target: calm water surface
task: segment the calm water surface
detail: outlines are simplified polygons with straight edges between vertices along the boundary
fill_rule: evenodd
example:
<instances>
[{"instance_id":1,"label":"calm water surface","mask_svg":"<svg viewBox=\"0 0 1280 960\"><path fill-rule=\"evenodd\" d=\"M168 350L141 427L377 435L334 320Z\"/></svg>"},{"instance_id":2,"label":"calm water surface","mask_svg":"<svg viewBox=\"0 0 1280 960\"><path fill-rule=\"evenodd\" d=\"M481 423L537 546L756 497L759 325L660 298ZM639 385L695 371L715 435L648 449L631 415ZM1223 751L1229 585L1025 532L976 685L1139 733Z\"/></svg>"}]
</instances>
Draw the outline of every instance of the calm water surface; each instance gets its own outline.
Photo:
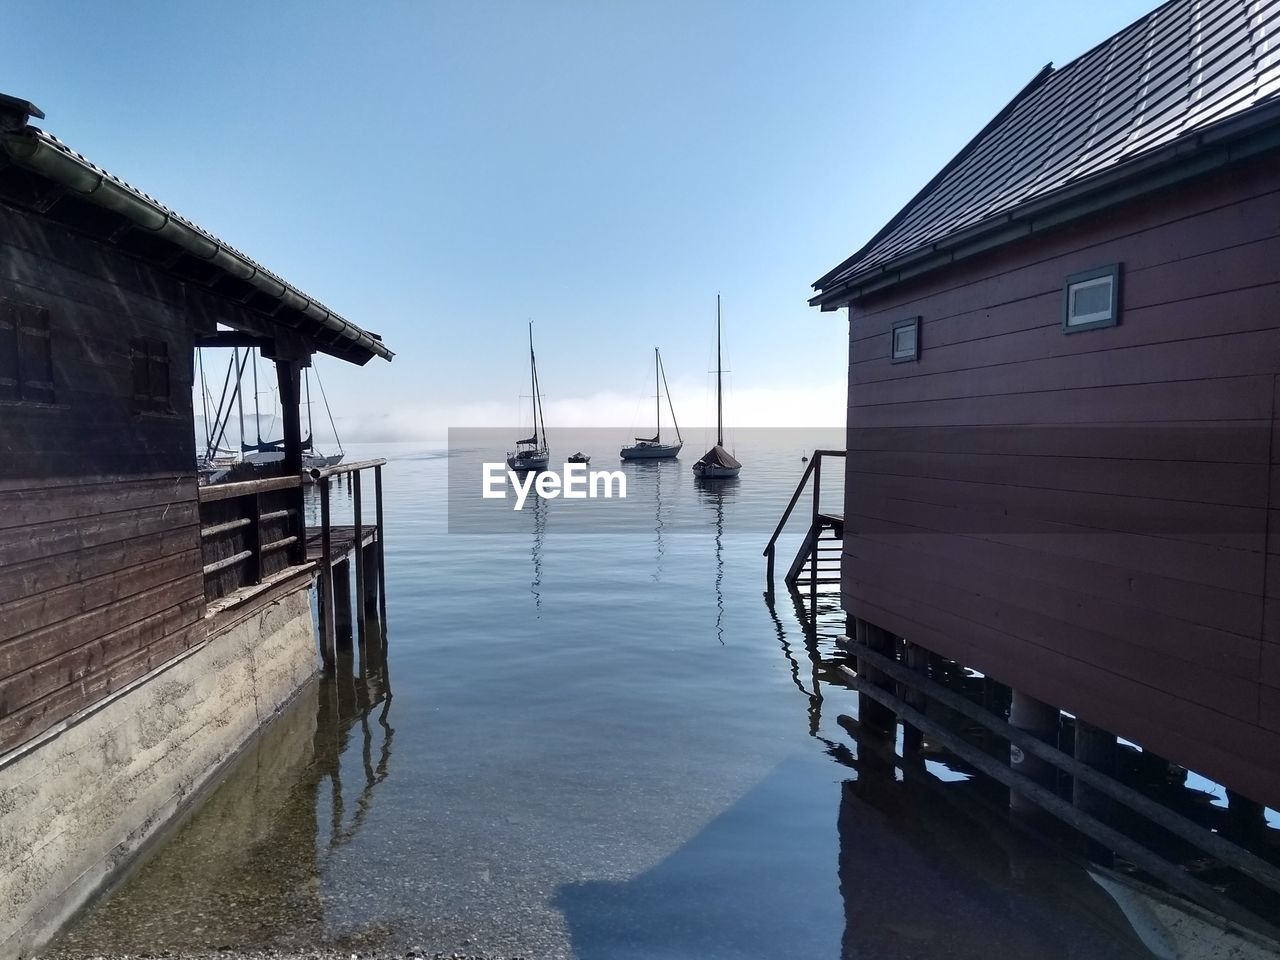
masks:
<instances>
[{"instance_id":1,"label":"calm water surface","mask_svg":"<svg viewBox=\"0 0 1280 960\"><path fill-rule=\"evenodd\" d=\"M344 660L336 677L312 683L181 824L63 937L64 954L327 946L390 952L417 949L537 958L974 957L1097 958L1145 956L1106 897L1080 871L983 814L979 786L940 762L905 772L856 739L857 696L839 686L833 637L844 631L832 596L821 600L816 633L804 631L802 612L783 591L775 610L764 602L762 548L802 470L801 449L842 444L839 432L804 436L763 433L738 439L742 479L719 487L699 487L690 473L696 438L679 462L629 466L631 508L652 517L647 527L593 535L555 529L572 505L557 501L526 505L518 534L473 536L446 533L447 451L438 445L364 447L347 457L386 455L388 659ZM778 554L783 567L801 533L799 523ZM597 449L595 466L617 462Z\"/></svg>"}]
</instances>

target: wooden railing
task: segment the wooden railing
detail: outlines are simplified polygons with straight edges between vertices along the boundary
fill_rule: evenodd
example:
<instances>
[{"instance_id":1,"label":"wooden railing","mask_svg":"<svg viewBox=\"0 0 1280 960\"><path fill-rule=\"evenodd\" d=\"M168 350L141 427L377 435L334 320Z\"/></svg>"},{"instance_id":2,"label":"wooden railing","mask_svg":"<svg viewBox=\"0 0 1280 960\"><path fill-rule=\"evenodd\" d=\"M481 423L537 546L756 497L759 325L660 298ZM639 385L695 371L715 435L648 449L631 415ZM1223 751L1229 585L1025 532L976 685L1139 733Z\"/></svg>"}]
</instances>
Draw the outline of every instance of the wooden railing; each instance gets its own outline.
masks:
<instances>
[{"instance_id":1,"label":"wooden railing","mask_svg":"<svg viewBox=\"0 0 1280 960\"><path fill-rule=\"evenodd\" d=\"M385 574L382 469L387 460L379 458L308 470L306 476L318 485L321 509L319 547L321 646L326 665L332 667L338 643L350 642L350 632L339 628L338 615L350 616L351 604L345 580L341 592L336 587L335 566L348 563L347 553L352 551L355 576L355 598L360 610L355 619L356 632L362 645L367 641L368 617L375 605L381 621L385 623ZM349 545L345 536L336 539L331 514L331 479L344 476L351 482L353 524ZM365 523L362 493L362 473L367 470L373 470L375 518L372 527Z\"/></svg>"},{"instance_id":2,"label":"wooden railing","mask_svg":"<svg viewBox=\"0 0 1280 960\"><path fill-rule=\"evenodd\" d=\"M810 524L811 530L819 525L821 510L821 471L823 459L827 457L844 459L847 455L845 450L817 449L808 464L782 516L762 553L767 560L767 591L771 599L773 591L776 542L783 531L809 481L813 479L812 514Z\"/></svg>"},{"instance_id":3,"label":"wooden railing","mask_svg":"<svg viewBox=\"0 0 1280 960\"><path fill-rule=\"evenodd\" d=\"M199 492L199 503L206 600L216 600L246 586L256 585L287 567L305 562L305 532L300 495L301 477L270 478L202 487Z\"/></svg>"}]
</instances>

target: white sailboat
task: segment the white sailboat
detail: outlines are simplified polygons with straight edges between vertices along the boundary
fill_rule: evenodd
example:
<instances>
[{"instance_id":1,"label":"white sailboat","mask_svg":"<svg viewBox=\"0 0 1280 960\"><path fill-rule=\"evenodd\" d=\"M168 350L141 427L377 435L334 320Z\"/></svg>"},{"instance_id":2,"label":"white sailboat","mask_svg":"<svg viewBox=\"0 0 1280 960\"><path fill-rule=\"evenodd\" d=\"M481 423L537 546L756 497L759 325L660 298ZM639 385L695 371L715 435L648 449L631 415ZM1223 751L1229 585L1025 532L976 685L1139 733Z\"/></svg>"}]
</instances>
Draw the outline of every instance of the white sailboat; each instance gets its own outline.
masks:
<instances>
[{"instance_id":1,"label":"white sailboat","mask_svg":"<svg viewBox=\"0 0 1280 960\"><path fill-rule=\"evenodd\" d=\"M655 392L657 423L656 435L651 438L635 438L636 443L622 448L620 452L621 459L626 460L655 459L670 459L678 457L683 445L666 382L658 348L655 346ZM661 437L661 393L665 392L677 438L676 443L663 443Z\"/></svg>"},{"instance_id":2,"label":"white sailboat","mask_svg":"<svg viewBox=\"0 0 1280 960\"><path fill-rule=\"evenodd\" d=\"M529 327L530 358L532 393L533 436L517 441L516 450L507 454L506 462L510 469L518 471L529 471L546 469L549 461L549 451L544 423L542 417L542 409L532 337L532 323Z\"/></svg>"},{"instance_id":3,"label":"white sailboat","mask_svg":"<svg viewBox=\"0 0 1280 960\"><path fill-rule=\"evenodd\" d=\"M737 477L741 469L741 463L723 447L722 365L721 354L721 322L720 295L717 296L717 440L715 445L694 464L692 469L696 476L702 479L720 479Z\"/></svg>"}]
</instances>

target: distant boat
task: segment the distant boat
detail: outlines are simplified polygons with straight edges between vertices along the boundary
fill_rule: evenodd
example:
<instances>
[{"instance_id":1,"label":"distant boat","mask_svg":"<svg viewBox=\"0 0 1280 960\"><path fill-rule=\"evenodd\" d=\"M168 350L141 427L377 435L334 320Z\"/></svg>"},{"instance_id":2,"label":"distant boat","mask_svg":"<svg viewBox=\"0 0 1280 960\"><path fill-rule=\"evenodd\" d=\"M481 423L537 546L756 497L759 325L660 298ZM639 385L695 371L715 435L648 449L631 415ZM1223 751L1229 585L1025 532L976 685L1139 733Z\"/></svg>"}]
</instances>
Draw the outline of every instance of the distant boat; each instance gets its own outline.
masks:
<instances>
[{"instance_id":1,"label":"distant boat","mask_svg":"<svg viewBox=\"0 0 1280 960\"><path fill-rule=\"evenodd\" d=\"M721 324L720 295L717 296L717 442L692 468L696 476L705 479L717 479L738 477L741 469L741 463L723 447L722 365L721 356Z\"/></svg>"},{"instance_id":2,"label":"distant boat","mask_svg":"<svg viewBox=\"0 0 1280 960\"><path fill-rule=\"evenodd\" d=\"M253 418L257 443L248 443L243 440L244 428L243 402L240 400L241 448L242 460L257 467L261 467L282 462L284 458L284 440L263 440L261 433L261 418L256 360L254 356L254 348L250 348L249 359L253 376L254 412ZM302 444L302 469L305 474L312 469L334 466L342 462L345 455L318 371L316 369L318 386L338 449L338 453L326 455L315 450L310 387L310 368L304 368L305 380L305 402L307 414L307 432Z\"/></svg>"},{"instance_id":3,"label":"distant boat","mask_svg":"<svg viewBox=\"0 0 1280 960\"><path fill-rule=\"evenodd\" d=\"M620 452L621 459L626 460L653 459L670 459L678 457L683 445L665 379L665 372L662 366L659 351L655 346L655 381L656 419L657 429L653 438L635 438L637 442L633 445L623 447ZM665 392L677 438L676 443L662 443L661 438L661 394L659 388Z\"/></svg>"},{"instance_id":4,"label":"distant boat","mask_svg":"<svg viewBox=\"0 0 1280 960\"><path fill-rule=\"evenodd\" d=\"M573 463L590 464L590 456L581 452L577 452L567 458L567 462Z\"/></svg>"},{"instance_id":5,"label":"distant boat","mask_svg":"<svg viewBox=\"0 0 1280 960\"><path fill-rule=\"evenodd\" d=\"M532 336L532 323L529 327L530 359L532 394L533 435L529 438L517 441L516 450L508 453L506 461L509 468L518 471L546 470L550 457L543 418Z\"/></svg>"}]
</instances>

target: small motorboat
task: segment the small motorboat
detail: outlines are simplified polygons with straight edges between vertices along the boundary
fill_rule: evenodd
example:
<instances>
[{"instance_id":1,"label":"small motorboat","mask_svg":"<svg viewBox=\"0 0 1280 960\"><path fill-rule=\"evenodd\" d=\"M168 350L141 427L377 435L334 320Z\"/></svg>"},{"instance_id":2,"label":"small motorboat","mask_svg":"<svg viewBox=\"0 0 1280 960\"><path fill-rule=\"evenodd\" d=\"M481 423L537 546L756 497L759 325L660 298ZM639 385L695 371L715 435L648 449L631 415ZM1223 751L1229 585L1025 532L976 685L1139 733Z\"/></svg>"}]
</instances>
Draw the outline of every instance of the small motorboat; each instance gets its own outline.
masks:
<instances>
[{"instance_id":1,"label":"small motorboat","mask_svg":"<svg viewBox=\"0 0 1280 960\"><path fill-rule=\"evenodd\" d=\"M590 456L580 452L576 452L567 458L567 463L573 463L590 464Z\"/></svg>"}]
</instances>

